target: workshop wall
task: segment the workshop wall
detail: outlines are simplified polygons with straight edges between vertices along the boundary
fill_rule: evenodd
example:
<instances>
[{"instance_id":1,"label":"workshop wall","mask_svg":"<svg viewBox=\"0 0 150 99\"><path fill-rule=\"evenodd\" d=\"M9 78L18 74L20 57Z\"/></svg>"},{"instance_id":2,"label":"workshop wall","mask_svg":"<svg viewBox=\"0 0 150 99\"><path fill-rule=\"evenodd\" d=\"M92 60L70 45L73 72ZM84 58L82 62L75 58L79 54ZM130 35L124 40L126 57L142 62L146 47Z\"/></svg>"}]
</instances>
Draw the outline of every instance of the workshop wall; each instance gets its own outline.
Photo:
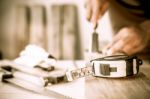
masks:
<instances>
[{"instance_id":1,"label":"workshop wall","mask_svg":"<svg viewBox=\"0 0 150 99\"><path fill-rule=\"evenodd\" d=\"M23 50L26 45L30 43L39 45L44 48L50 53L59 59L83 59L84 57L84 53L88 48L89 50L89 41L91 36L92 30L91 24L87 21L85 17L84 0L1 0L0 7L0 50L3 54L4 58L14 59L14 58L18 57L20 51ZM100 22L100 26L99 26L97 31L99 32L100 44L100 49L108 42L111 40L111 34L110 36L111 29L109 25L108 14L107 12L105 16Z\"/></svg>"}]
</instances>

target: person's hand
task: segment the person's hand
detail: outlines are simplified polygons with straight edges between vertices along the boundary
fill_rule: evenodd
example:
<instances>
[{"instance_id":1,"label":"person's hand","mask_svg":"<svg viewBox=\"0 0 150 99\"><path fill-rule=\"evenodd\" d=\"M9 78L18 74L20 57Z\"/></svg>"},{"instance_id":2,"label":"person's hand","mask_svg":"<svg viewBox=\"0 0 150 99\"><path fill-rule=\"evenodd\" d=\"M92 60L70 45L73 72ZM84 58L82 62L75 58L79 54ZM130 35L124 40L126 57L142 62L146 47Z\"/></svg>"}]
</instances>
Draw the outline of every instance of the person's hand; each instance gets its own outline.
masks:
<instances>
[{"instance_id":1,"label":"person's hand","mask_svg":"<svg viewBox=\"0 0 150 99\"><path fill-rule=\"evenodd\" d=\"M93 24L95 28L98 20L99 19L103 16L106 11L108 7L108 0L85 0L86 12L86 16L87 20L88 20L93 23Z\"/></svg>"},{"instance_id":2,"label":"person's hand","mask_svg":"<svg viewBox=\"0 0 150 99\"><path fill-rule=\"evenodd\" d=\"M148 42L150 39L150 38L149 34L144 32L140 29L135 27L124 27L126 28L122 28L114 38L111 44L107 45L105 49L104 47L103 53L106 55L112 55L117 53L122 52L128 55L132 55L141 51L147 46Z\"/></svg>"}]
</instances>

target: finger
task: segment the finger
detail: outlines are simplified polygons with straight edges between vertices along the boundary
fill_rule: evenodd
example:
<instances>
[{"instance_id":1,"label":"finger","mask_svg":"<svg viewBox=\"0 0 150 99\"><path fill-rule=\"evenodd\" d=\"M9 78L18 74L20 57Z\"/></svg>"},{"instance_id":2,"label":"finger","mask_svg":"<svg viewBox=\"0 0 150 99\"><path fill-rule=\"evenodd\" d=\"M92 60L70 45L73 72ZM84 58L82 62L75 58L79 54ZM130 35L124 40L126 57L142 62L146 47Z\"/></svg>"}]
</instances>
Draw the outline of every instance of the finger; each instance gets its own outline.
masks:
<instances>
[{"instance_id":1,"label":"finger","mask_svg":"<svg viewBox=\"0 0 150 99\"><path fill-rule=\"evenodd\" d=\"M107 55L107 51L113 46L117 43L115 42L117 42L121 39L121 35L119 34L118 34L112 39L114 40L105 47L104 48L102 51L103 54L106 55Z\"/></svg>"},{"instance_id":2,"label":"finger","mask_svg":"<svg viewBox=\"0 0 150 99\"><path fill-rule=\"evenodd\" d=\"M123 48L126 44L127 43L122 40L120 40L117 42L109 48L109 50L105 53L108 55L112 55L119 52L123 52L122 51Z\"/></svg>"},{"instance_id":3,"label":"finger","mask_svg":"<svg viewBox=\"0 0 150 99\"><path fill-rule=\"evenodd\" d=\"M90 20L95 26L98 20L99 15L100 13L101 7L102 3L101 5L101 0L96 0L92 2L93 7L92 5L93 10L92 8L92 13L91 20Z\"/></svg>"},{"instance_id":4,"label":"finger","mask_svg":"<svg viewBox=\"0 0 150 99\"><path fill-rule=\"evenodd\" d=\"M107 52L113 44L112 42L107 45L102 49L102 53L105 55L107 55Z\"/></svg>"},{"instance_id":5,"label":"finger","mask_svg":"<svg viewBox=\"0 0 150 99\"><path fill-rule=\"evenodd\" d=\"M93 6L92 14L91 21L95 26L97 22L102 16L103 16L106 11L108 7L108 2L106 1L101 2L103 1L100 2L100 0L96 0L98 1L93 3L95 4L92 4L96 6Z\"/></svg>"},{"instance_id":6,"label":"finger","mask_svg":"<svg viewBox=\"0 0 150 99\"><path fill-rule=\"evenodd\" d=\"M87 0L86 3L86 18L89 22L91 20L92 12L92 6L90 0Z\"/></svg>"},{"instance_id":7,"label":"finger","mask_svg":"<svg viewBox=\"0 0 150 99\"><path fill-rule=\"evenodd\" d=\"M96 21L96 24L94 24L94 28L96 28L98 23L97 21L102 17L108 8L108 2L104 3L106 4L102 4L104 5L102 6L98 15L95 21Z\"/></svg>"},{"instance_id":8,"label":"finger","mask_svg":"<svg viewBox=\"0 0 150 99\"><path fill-rule=\"evenodd\" d=\"M112 42L111 42L106 46L102 49L102 53L105 55L107 55L108 50L111 48L112 48L112 45L113 47L116 43L116 42L120 40L120 37L119 39L115 37L114 38Z\"/></svg>"},{"instance_id":9,"label":"finger","mask_svg":"<svg viewBox=\"0 0 150 99\"><path fill-rule=\"evenodd\" d=\"M108 8L109 3L108 2L104 2L104 3L101 8L100 13L98 18L101 18L105 13Z\"/></svg>"}]
</instances>

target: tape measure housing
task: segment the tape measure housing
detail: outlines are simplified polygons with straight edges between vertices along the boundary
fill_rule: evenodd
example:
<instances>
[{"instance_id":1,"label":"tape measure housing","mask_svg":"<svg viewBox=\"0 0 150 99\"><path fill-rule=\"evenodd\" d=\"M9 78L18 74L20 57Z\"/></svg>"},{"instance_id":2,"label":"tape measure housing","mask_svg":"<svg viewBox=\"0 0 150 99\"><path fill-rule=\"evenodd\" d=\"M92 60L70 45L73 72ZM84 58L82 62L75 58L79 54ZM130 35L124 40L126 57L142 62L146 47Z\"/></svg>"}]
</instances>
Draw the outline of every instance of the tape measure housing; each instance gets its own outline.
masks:
<instances>
[{"instance_id":1,"label":"tape measure housing","mask_svg":"<svg viewBox=\"0 0 150 99\"><path fill-rule=\"evenodd\" d=\"M109 56L105 57L92 60L91 61L93 69L93 76L106 77L124 77L137 74L139 70L139 66L142 65L142 61L135 56L118 55L117 55L113 56Z\"/></svg>"}]
</instances>

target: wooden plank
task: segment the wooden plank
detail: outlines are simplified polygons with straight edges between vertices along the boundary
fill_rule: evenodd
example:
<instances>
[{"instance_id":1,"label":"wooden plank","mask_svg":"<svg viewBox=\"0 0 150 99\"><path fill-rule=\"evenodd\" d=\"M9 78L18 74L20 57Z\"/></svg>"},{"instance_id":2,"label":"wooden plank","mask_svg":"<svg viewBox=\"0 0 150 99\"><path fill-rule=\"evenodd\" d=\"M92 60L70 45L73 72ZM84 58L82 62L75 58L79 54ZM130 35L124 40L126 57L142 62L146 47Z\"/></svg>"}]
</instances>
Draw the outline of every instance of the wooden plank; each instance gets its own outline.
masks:
<instances>
[{"instance_id":1,"label":"wooden plank","mask_svg":"<svg viewBox=\"0 0 150 99\"><path fill-rule=\"evenodd\" d=\"M143 74L145 73L140 73L136 76L134 76L126 78L105 78L91 77L87 77L86 79L86 83L85 87L86 92L85 93L86 99L149 99L150 97L150 80Z\"/></svg>"},{"instance_id":2,"label":"wooden plank","mask_svg":"<svg viewBox=\"0 0 150 99\"><path fill-rule=\"evenodd\" d=\"M24 48L28 43L29 41L29 9L28 7L23 5L20 5L16 7L16 28L15 26L16 30L15 28L16 33L15 36L16 34L15 45L16 46L15 49L16 49L15 52L18 57L19 54Z\"/></svg>"},{"instance_id":3,"label":"wooden plank","mask_svg":"<svg viewBox=\"0 0 150 99\"><path fill-rule=\"evenodd\" d=\"M66 5L62 6L63 8L63 27L62 36L63 34L62 43L62 47L63 45L62 50L62 57L60 58L69 59L74 59L75 57L75 53L74 55L75 49L75 39L76 33L75 35L76 31L76 27L73 25L75 25L75 21L73 20L76 20L74 16L76 12L75 11L75 7L71 5Z\"/></svg>"},{"instance_id":4,"label":"wooden plank","mask_svg":"<svg viewBox=\"0 0 150 99\"><path fill-rule=\"evenodd\" d=\"M49 36L48 35L49 39L49 43L48 41L49 45L48 43L49 47L49 52L53 54L57 59L60 59L61 55L61 39L60 41L61 36L61 34L60 36L62 30L61 29L61 16L62 18L61 11L61 6L59 5L52 5L50 8L50 16L49 16L50 18L48 22L49 26L47 27L51 29L50 30L48 34Z\"/></svg>"},{"instance_id":5,"label":"wooden plank","mask_svg":"<svg viewBox=\"0 0 150 99\"><path fill-rule=\"evenodd\" d=\"M32 6L30 7L31 11L31 15L30 28L30 43L36 44L46 49L47 47L47 39L46 28L45 30L46 26L46 10L44 6L40 5L34 5L36 6Z\"/></svg>"},{"instance_id":6,"label":"wooden plank","mask_svg":"<svg viewBox=\"0 0 150 99\"><path fill-rule=\"evenodd\" d=\"M63 52L62 57L64 59L81 59L81 44L80 46L81 42L80 41L78 21L78 14L76 5L63 5L63 31L62 30L63 34L62 33L63 37L63 40L62 38L63 45L62 54Z\"/></svg>"},{"instance_id":7,"label":"wooden plank","mask_svg":"<svg viewBox=\"0 0 150 99\"><path fill-rule=\"evenodd\" d=\"M51 8L51 20L48 20L51 22L47 22L51 24L49 28L51 28L51 30L49 34L48 34L50 39L49 42L49 52L51 53L59 59L81 59L82 55L81 54L81 46L79 30L78 26L78 22L77 7L74 5L52 5Z\"/></svg>"}]
</instances>

